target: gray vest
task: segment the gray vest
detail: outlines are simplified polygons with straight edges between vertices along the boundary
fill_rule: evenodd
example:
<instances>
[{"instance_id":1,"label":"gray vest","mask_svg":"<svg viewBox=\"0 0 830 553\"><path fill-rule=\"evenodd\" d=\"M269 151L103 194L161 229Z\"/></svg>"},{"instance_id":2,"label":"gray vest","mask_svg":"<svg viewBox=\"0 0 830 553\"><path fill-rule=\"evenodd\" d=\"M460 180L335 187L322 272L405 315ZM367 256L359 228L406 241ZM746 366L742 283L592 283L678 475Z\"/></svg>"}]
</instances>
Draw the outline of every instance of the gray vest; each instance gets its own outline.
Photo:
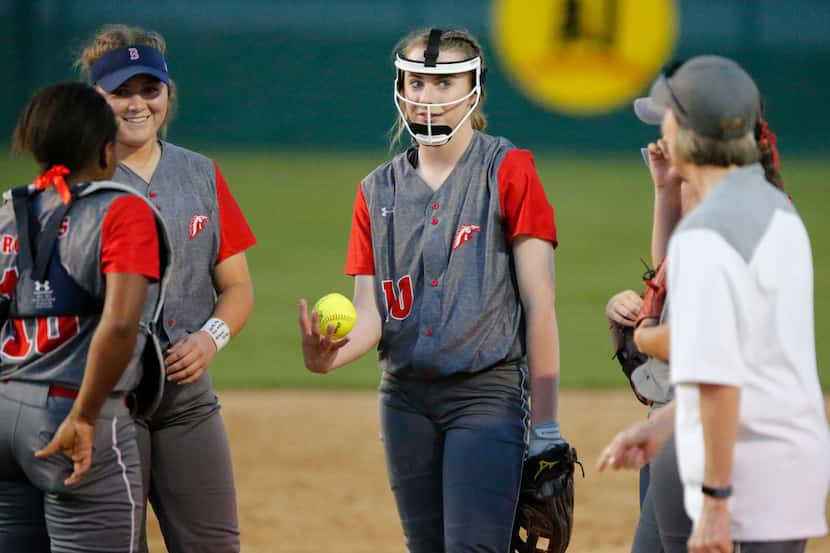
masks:
<instances>
[{"instance_id":1,"label":"gray vest","mask_svg":"<svg viewBox=\"0 0 830 553\"><path fill-rule=\"evenodd\" d=\"M505 154L515 147L506 140L476 132L468 148L442 186L435 192L420 178L406 154L400 154L371 173L361 183L370 218L376 282L376 298L383 322L381 339L378 348L381 367L393 374L428 378L480 371L499 363L520 360L525 352L524 322L512 253L501 214L498 184L498 171Z\"/></svg>"},{"instance_id":2,"label":"gray vest","mask_svg":"<svg viewBox=\"0 0 830 553\"><path fill-rule=\"evenodd\" d=\"M149 184L121 163L112 179L134 188L159 210L170 234L175 262L160 321L159 336L161 346L165 348L188 334L199 330L214 311L216 299L212 278L220 243L220 225L214 162L205 156L166 142L162 146L161 158Z\"/></svg>"}]
</instances>

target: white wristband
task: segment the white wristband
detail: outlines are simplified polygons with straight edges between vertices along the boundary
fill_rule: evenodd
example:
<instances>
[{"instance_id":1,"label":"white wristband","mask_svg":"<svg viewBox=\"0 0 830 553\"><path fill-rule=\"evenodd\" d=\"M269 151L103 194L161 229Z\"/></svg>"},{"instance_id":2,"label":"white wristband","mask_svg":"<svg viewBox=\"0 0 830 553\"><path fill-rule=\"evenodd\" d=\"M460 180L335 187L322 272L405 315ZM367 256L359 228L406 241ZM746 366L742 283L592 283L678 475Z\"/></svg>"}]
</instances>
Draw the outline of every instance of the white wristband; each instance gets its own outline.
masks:
<instances>
[{"instance_id":1,"label":"white wristband","mask_svg":"<svg viewBox=\"0 0 830 553\"><path fill-rule=\"evenodd\" d=\"M227 324L221 319L213 317L213 318L208 319L201 329L209 335L214 342L218 353L230 340L231 336L230 330Z\"/></svg>"}]
</instances>

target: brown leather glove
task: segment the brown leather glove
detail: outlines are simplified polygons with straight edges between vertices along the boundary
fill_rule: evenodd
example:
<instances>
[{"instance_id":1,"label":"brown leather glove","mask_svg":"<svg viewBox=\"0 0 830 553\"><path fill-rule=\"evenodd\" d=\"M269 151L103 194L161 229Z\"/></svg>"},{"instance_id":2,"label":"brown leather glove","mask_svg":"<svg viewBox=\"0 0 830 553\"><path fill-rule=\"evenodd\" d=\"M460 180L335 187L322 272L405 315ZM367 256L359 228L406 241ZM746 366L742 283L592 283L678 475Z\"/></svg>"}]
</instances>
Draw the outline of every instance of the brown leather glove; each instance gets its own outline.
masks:
<instances>
[{"instance_id":1,"label":"brown leather glove","mask_svg":"<svg viewBox=\"0 0 830 553\"><path fill-rule=\"evenodd\" d=\"M573 524L574 496L574 472L576 463L581 467L576 452L566 441L554 447L526 460L523 471L520 495L515 520L511 548L511 552L524 553L564 553L569 545Z\"/></svg>"}]
</instances>

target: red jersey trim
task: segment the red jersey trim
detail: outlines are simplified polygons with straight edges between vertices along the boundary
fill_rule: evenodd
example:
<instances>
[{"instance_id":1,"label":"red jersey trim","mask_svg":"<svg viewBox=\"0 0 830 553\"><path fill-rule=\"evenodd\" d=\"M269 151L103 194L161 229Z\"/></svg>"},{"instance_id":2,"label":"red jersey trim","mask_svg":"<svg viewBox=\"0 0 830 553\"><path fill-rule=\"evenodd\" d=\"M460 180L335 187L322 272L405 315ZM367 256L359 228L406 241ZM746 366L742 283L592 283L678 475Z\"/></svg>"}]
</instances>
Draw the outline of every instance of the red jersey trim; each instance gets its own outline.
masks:
<instances>
[{"instance_id":1,"label":"red jersey trim","mask_svg":"<svg viewBox=\"0 0 830 553\"><path fill-rule=\"evenodd\" d=\"M371 222L361 184L359 184L354 204L352 223L344 273L351 276L375 274L371 232Z\"/></svg>"},{"instance_id":2,"label":"red jersey trim","mask_svg":"<svg viewBox=\"0 0 830 553\"><path fill-rule=\"evenodd\" d=\"M519 235L528 235L551 242L555 248L558 244L554 210L547 197L536 171L533 155L527 150L514 149L508 152L503 159L498 172L498 183L501 214L507 229L507 236L510 243Z\"/></svg>"},{"instance_id":3,"label":"red jersey trim","mask_svg":"<svg viewBox=\"0 0 830 553\"><path fill-rule=\"evenodd\" d=\"M220 241L216 264L220 263L224 260L251 247L256 244L256 239L241 209L232 194L217 164L214 162L216 174L216 189L220 231Z\"/></svg>"},{"instance_id":4,"label":"red jersey trim","mask_svg":"<svg viewBox=\"0 0 830 553\"><path fill-rule=\"evenodd\" d=\"M159 246L155 217L150 208L143 199L128 194L117 198L111 203L103 221L102 230L101 272L105 274L110 273L134 273L142 275L153 280L158 280L160 275Z\"/></svg>"}]
</instances>

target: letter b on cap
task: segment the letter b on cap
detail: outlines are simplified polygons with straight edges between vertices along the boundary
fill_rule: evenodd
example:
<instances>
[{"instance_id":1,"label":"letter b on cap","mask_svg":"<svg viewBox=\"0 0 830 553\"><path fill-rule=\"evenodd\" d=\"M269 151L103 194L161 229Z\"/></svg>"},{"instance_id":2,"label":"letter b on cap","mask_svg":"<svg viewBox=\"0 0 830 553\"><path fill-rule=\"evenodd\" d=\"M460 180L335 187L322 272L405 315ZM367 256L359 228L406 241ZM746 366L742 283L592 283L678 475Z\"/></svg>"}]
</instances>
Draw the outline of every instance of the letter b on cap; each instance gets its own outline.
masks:
<instances>
[{"instance_id":1,"label":"letter b on cap","mask_svg":"<svg viewBox=\"0 0 830 553\"><path fill-rule=\"evenodd\" d=\"M129 47L131 48L128 48L129 56L130 60L133 61L137 60L141 57L140 56L138 49L133 47Z\"/></svg>"}]
</instances>

